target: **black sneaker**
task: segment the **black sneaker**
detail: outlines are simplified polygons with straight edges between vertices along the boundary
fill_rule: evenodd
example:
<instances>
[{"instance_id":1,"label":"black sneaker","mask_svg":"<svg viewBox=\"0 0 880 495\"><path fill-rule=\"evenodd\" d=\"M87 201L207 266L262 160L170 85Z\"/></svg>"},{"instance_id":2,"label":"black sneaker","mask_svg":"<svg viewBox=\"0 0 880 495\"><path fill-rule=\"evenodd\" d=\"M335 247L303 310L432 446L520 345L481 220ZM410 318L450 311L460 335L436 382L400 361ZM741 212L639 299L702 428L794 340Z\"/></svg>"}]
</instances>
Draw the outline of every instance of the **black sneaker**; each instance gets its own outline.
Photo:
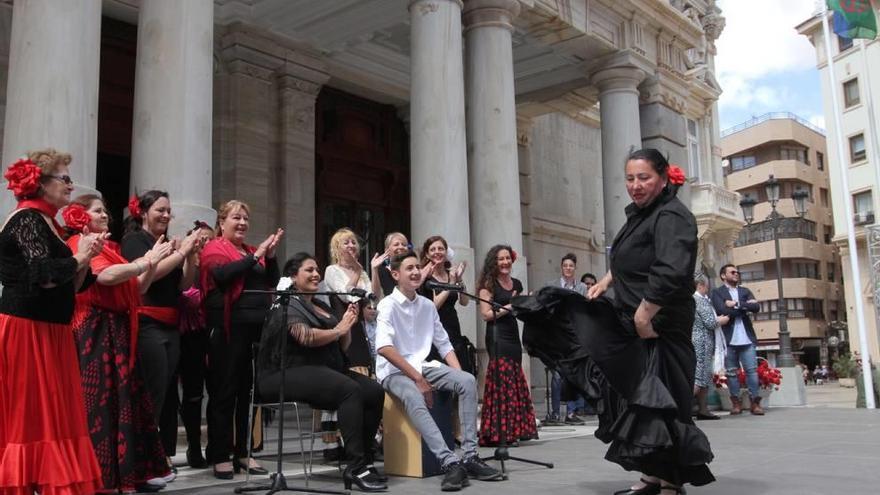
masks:
<instances>
[{"instance_id":1,"label":"black sneaker","mask_svg":"<svg viewBox=\"0 0 880 495\"><path fill-rule=\"evenodd\" d=\"M503 476L502 472L488 465L477 456L475 455L463 461L468 477L482 481L494 481L501 480Z\"/></svg>"},{"instance_id":2,"label":"black sneaker","mask_svg":"<svg viewBox=\"0 0 880 495\"><path fill-rule=\"evenodd\" d=\"M545 418L543 422L543 426L558 426L563 425L558 416L553 414L548 414Z\"/></svg>"},{"instance_id":3,"label":"black sneaker","mask_svg":"<svg viewBox=\"0 0 880 495\"><path fill-rule=\"evenodd\" d=\"M575 414L571 414L567 415L564 421L566 425L584 425L585 421L583 420Z\"/></svg>"},{"instance_id":4,"label":"black sneaker","mask_svg":"<svg viewBox=\"0 0 880 495\"><path fill-rule=\"evenodd\" d=\"M444 467L443 470L445 474L441 484L441 491L458 491L469 484L467 471L461 462L453 462Z\"/></svg>"}]
</instances>

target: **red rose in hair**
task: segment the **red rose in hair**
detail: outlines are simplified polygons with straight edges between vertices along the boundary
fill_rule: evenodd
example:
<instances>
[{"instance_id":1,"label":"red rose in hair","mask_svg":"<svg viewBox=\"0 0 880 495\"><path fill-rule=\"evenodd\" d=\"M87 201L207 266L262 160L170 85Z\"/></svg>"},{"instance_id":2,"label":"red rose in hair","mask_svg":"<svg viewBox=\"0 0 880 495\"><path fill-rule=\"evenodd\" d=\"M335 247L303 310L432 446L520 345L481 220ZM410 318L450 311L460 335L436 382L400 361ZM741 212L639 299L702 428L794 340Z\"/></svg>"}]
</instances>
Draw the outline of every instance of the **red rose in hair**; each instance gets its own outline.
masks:
<instances>
[{"instance_id":1,"label":"red rose in hair","mask_svg":"<svg viewBox=\"0 0 880 495\"><path fill-rule=\"evenodd\" d=\"M674 185L678 185L679 186L684 184L686 180L686 176L681 168L675 165L670 164L667 173L669 182Z\"/></svg>"},{"instance_id":2,"label":"red rose in hair","mask_svg":"<svg viewBox=\"0 0 880 495\"><path fill-rule=\"evenodd\" d=\"M79 204L72 204L62 211L62 217L67 227L77 232L82 232L85 227L88 226L92 219L91 216L83 206Z\"/></svg>"},{"instance_id":3,"label":"red rose in hair","mask_svg":"<svg viewBox=\"0 0 880 495\"><path fill-rule=\"evenodd\" d=\"M128 208L129 212L132 217L137 218L141 216L140 206L139 205L140 201L137 195L132 195L128 203Z\"/></svg>"},{"instance_id":4,"label":"red rose in hair","mask_svg":"<svg viewBox=\"0 0 880 495\"><path fill-rule=\"evenodd\" d=\"M12 190L15 196L18 198L31 196L39 190L40 185L41 169L28 158L22 158L10 165L4 175L8 182L7 189Z\"/></svg>"},{"instance_id":5,"label":"red rose in hair","mask_svg":"<svg viewBox=\"0 0 880 495\"><path fill-rule=\"evenodd\" d=\"M511 253L511 258L512 262L516 262L518 256L517 252L513 249L511 249L510 255Z\"/></svg>"}]
</instances>

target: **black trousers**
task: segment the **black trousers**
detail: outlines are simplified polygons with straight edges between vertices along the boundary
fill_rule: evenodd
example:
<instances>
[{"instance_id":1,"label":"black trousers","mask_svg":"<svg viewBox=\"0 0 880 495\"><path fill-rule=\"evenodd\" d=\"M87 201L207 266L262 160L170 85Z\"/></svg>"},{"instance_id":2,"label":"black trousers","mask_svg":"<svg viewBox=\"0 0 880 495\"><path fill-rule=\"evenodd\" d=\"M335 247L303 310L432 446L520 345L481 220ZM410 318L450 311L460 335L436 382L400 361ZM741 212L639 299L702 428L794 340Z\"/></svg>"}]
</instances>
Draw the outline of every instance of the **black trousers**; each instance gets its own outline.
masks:
<instances>
[{"instance_id":1,"label":"black trousers","mask_svg":"<svg viewBox=\"0 0 880 495\"><path fill-rule=\"evenodd\" d=\"M155 416L163 448L167 456L173 456L176 450L177 428L177 389L176 370L180 355L180 334L177 328L167 325L147 317L140 317L137 349L137 364L153 403Z\"/></svg>"},{"instance_id":2,"label":"black trousers","mask_svg":"<svg viewBox=\"0 0 880 495\"><path fill-rule=\"evenodd\" d=\"M207 385L209 394L207 408L208 442L206 449L206 460L213 464L229 461L232 455L244 459L247 455L247 437L250 397L253 380L252 367L252 344L259 341L263 322L244 324L232 322L228 335L221 324L210 329L208 348Z\"/></svg>"},{"instance_id":3,"label":"black trousers","mask_svg":"<svg viewBox=\"0 0 880 495\"><path fill-rule=\"evenodd\" d=\"M314 408L326 410L336 410L338 419L337 424L342 433L347 456L354 466L372 463L372 444L381 420L385 393L380 384L368 377L352 371L339 372L325 366L298 366L286 369L284 384L285 400L307 403ZM259 387L261 397L266 400L277 400L282 386L280 372L273 372L260 376Z\"/></svg>"},{"instance_id":4,"label":"black trousers","mask_svg":"<svg viewBox=\"0 0 880 495\"><path fill-rule=\"evenodd\" d=\"M209 339L207 330L202 329L181 334L181 355L178 370L182 392L180 403L180 416L186 431L188 446L193 449L201 449L201 424L202 402L204 396Z\"/></svg>"}]
</instances>

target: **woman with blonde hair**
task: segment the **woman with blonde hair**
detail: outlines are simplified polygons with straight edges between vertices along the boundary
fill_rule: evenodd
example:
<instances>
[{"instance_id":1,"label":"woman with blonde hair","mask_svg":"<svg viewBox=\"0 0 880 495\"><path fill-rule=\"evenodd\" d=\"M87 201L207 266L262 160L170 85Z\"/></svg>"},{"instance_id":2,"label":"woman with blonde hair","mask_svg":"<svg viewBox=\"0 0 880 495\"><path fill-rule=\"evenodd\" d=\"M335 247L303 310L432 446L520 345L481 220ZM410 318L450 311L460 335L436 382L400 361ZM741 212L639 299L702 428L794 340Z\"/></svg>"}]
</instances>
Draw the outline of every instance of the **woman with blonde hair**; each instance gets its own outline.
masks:
<instances>
[{"instance_id":1,"label":"woman with blonde hair","mask_svg":"<svg viewBox=\"0 0 880 495\"><path fill-rule=\"evenodd\" d=\"M330 244L331 264L326 267L324 278L327 289L336 292L349 292L353 289L361 289L376 295L381 294L378 271L387 255L374 254L370 264L372 279L366 272L358 259L360 255L360 242L352 230L347 228L338 229L331 238ZM368 339L364 330L363 322L360 317L351 330L352 341L346 352L350 367L369 376L373 367ZM350 303L365 303L365 299L353 296L334 296L330 299L335 318L342 319Z\"/></svg>"},{"instance_id":2,"label":"woman with blonde hair","mask_svg":"<svg viewBox=\"0 0 880 495\"><path fill-rule=\"evenodd\" d=\"M384 242L385 251L381 256L382 262L377 270L383 297L390 295L397 283L392 277L389 266L391 257L406 252L412 248L406 236L400 232L392 232L386 235Z\"/></svg>"},{"instance_id":3,"label":"woman with blonde hair","mask_svg":"<svg viewBox=\"0 0 880 495\"><path fill-rule=\"evenodd\" d=\"M252 344L259 342L264 318L272 300L267 294L247 294L245 290L267 290L276 286L281 275L276 258L276 249L285 232L279 228L256 246L246 244L245 239L249 230L249 206L243 202L231 199L218 209L217 237L207 243L200 257L200 285L205 295L204 303L210 335L207 378L208 388L208 430L207 461L213 464L214 476L219 479L231 479L235 471L246 470L251 474L266 474L267 470L247 456L248 448L246 443L252 382Z\"/></svg>"},{"instance_id":4,"label":"woman with blonde hair","mask_svg":"<svg viewBox=\"0 0 880 495\"><path fill-rule=\"evenodd\" d=\"M75 255L62 239L62 229L55 219L58 210L69 203L73 185L69 173L70 155L49 149L32 152L9 166L4 176L18 201L17 207L7 218L0 232L0 282L3 286L0 302L0 450L0 492L12 495L24 495L36 492L57 495L76 495L93 493L101 488L101 471L90 439L76 350L71 328L76 292L94 281L90 261L101 252L107 235L103 233L86 233L79 238Z\"/></svg>"},{"instance_id":5,"label":"woman with blonde hair","mask_svg":"<svg viewBox=\"0 0 880 495\"><path fill-rule=\"evenodd\" d=\"M153 247L142 257L131 262L122 257L118 244L108 240L100 253L91 260L90 266L97 279L88 289L77 294L73 323L73 331L79 355L79 365L86 402L89 430L102 472L102 490L126 492L156 491L164 486L164 482L148 481L166 477L169 472L156 424L152 402L146 399L146 389L139 373L133 372L135 364L134 353L138 329L137 309L140 304L140 295L150 287L157 263L171 254L171 246L161 235ZM75 254L84 232L107 233L111 219L101 198L93 193L77 197L62 213L65 225L71 234L66 243Z\"/></svg>"}]
</instances>

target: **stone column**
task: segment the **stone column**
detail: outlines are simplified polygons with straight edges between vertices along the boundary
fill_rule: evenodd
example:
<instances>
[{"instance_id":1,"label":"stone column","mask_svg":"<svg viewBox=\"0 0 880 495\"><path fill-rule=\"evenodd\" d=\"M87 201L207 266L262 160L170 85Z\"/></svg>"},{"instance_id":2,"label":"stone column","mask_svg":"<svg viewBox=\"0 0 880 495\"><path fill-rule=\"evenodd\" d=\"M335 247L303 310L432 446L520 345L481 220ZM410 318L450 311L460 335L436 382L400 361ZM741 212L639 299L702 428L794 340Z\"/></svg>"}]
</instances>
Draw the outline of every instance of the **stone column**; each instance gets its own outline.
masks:
<instances>
[{"instance_id":1,"label":"stone column","mask_svg":"<svg viewBox=\"0 0 880 495\"><path fill-rule=\"evenodd\" d=\"M134 192L160 188L170 193L175 219L170 228L173 235L182 235L196 219L213 223L215 216L212 204L213 4L212 0L188 0L184 2L166 0L142 2L139 13L132 152L131 187Z\"/></svg>"},{"instance_id":2,"label":"stone column","mask_svg":"<svg viewBox=\"0 0 880 495\"><path fill-rule=\"evenodd\" d=\"M77 184L75 195L95 191L96 175L97 129L101 9L101 0L84 0L76 2L49 0L16 1L13 6L2 160L3 169L29 150L50 147L72 153L71 174ZM15 201L11 194L5 191L0 196L0 214L4 215L14 207Z\"/></svg>"},{"instance_id":3,"label":"stone column","mask_svg":"<svg viewBox=\"0 0 880 495\"><path fill-rule=\"evenodd\" d=\"M516 117L512 48L512 19L518 15L520 7L516 0L469 0L465 2L463 19L465 26L467 57L466 85L467 91L467 134L473 243L480 265L484 255L493 244L508 243L521 255L514 267L514 275L527 285L526 260L523 251Z\"/></svg>"},{"instance_id":4,"label":"stone column","mask_svg":"<svg viewBox=\"0 0 880 495\"><path fill-rule=\"evenodd\" d=\"M315 252L315 223L316 219L315 204L315 106L318 93L329 77L326 73L293 63L287 63L278 74L278 83L280 95L279 161L281 168L278 183L280 204L281 224L286 230L284 252L279 253L285 258L299 251Z\"/></svg>"},{"instance_id":5,"label":"stone column","mask_svg":"<svg viewBox=\"0 0 880 495\"><path fill-rule=\"evenodd\" d=\"M471 246L469 211L467 157L465 135L465 112L461 14L462 4L461 0L413 0L409 5L411 32L411 76L409 117L402 120L408 121L411 153L411 242L418 247L428 236L439 234L444 236L454 252L453 263L465 261L469 264L464 276L467 286L472 289L476 268L474 250ZM476 321L475 304L459 308L463 334L476 342Z\"/></svg>"},{"instance_id":6,"label":"stone column","mask_svg":"<svg viewBox=\"0 0 880 495\"><path fill-rule=\"evenodd\" d=\"M644 71L634 67L625 66L602 69L593 75L592 81L599 89L601 124L603 188L605 225L605 247L610 246L618 230L624 225L626 218L624 209L631 202L625 190L624 170L626 157L632 152L642 147L641 139L638 86L645 76Z\"/></svg>"}]
</instances>

